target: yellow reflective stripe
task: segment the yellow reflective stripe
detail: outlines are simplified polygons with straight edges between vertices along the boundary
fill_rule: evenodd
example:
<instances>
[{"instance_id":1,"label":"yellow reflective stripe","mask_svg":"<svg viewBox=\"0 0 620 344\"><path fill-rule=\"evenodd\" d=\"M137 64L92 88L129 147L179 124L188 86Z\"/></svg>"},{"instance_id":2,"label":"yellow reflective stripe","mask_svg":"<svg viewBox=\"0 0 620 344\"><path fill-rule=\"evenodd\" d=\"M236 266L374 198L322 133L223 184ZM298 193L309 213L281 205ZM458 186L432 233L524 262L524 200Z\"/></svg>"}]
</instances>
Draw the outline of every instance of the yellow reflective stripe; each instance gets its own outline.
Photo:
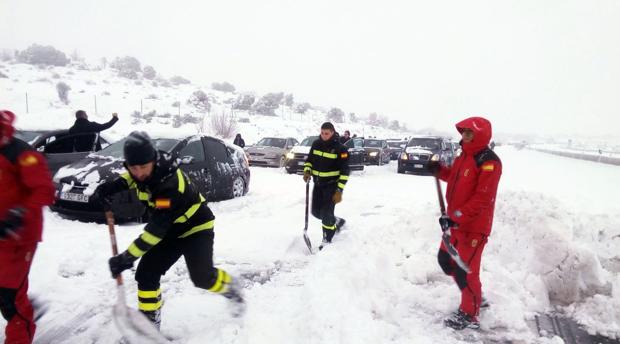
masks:
<instances>
[{"instance_id":1,"label":"yellow reflective stripe","mask_svg":"<svg viewBox=\"0 0 620 344\"><path fill-rule=\"evenodd\" d=\"M337 159L338 157L338 155L334 153L330 153L324 152L317 150L313 150L313 154L324 157L330 159Z\"/></svg>"},{"instance_id":2,"label":"yellow reflective stripe","mask_svg":"<svg viewBox=\"0 0 620 344\"><path fill-rule=\"evenodd\" d=\"M188 231L182 234L179 238L184 238L193 234L200 231L205 230L213 229L214 227L214 220L212 220L192 228Z\"/></svg>"},{"instance_id":3,"label":"yellow reflective stripe","mask_svg":"<svg viewBox=\"0 0 620 344\"><path fill-rule=\"evenodd\" d=\"M303 165L307 167L312 167L312 163L308 162L307 162Z\"/></svg>"},{"instance_id":4,"label":"yellow reflective stripe","mask_svg":"<svg viewBox=\"0 0 620 344\"><path fill-rule=\"evenodd\" d=\"M185 182L183 174L181 170L179 169L177 169L178 183L178 191L182 194L184 193L185 189Z\"/></svg>"},{"instance_id":5,"label":"yellow reflective stripe","mask_svg":"<svg viewBox=\"0 0 620 344\"><path fill-rule=\"evenodd\" d=\"M136 243L132 243L129 247L127 251L133 256L136 257L140 257L146 253L146 251L144 251L138 248L135 244Z\"/></svg>"},{"instance_id":6,"label":"yellow reflective stripe","mask_svg":"<svg viewBox=\"0 0 620 344\"><path fill-rule=\"evenodd\" d=\"M231 277L224 270L218 269L218 276L216 281L212 287L207 290L217 293L222 293L227 291L227 285L231 283Z\"/></svg>"},{"instance_id":7,"label":"yellow reflective stripe","mask_svg":"<svg viewBox=\"0 0 620 344\"><path fill-rule=\"evenodd\" d=\"M160 296L161 294L161 289L159 289L155 291L148 291L138 290L138 297L145 298L156 298Z\"/></svg>"},{"instance_id":8,"label":"yellow reflective stripe","mask_svg":"<svg viewBox=\"0 0 620 344\"><path fill-rule=\"evenodd\" d=\"M348 180L349 178L349 176L347 175L340 175L340 178L338 179L343 180Z\"/></svg>"},{"instance_id":9,"label":"yellow reflective stripe","mask_svg":"<svg viewBox=\"0 0 620 344\"><path fill-rule=\"evenodd\" d=\"M174 223L184 223L194 215L199 208L202 202L200 202L193 205L182 215L176 219L175 219Z\"/></svg>"},{"instance_id":10,"label":"yellow reflective stripe","mask_svg":"<svg viewBox=\"0 0 620 344\"><path fill-rule=\"evenodd\" d=\"M146 231L139 237L145 242L153 246L160 242L162 239Z\"/></svg>"},{"instance_id":11,"label":"yellow reflective stripe","mask_svg":"<svg viewBox=\"0 0 620 344\"><path fill-rule=\"evenodd\" d=\"M122 178L126 180L130 189L132 188L136 188L136 186L135 182L131 176L129 172L125 172L120 175Z\"/></svg>"},{"instance_id":12,"label":"yellow reflective stripe","mask_svg":"<svg viewBox=\"0 0 620 344\"><path fill-rule=\"evenodd\" d=\"M311 168L306 166L304 169L304 172L308 171L312 171Z\"/></svg>"},{"instance_id":13,"label":"yellow reflective stripe","mask_svg":"<svg viewBox=\"0 0 620 344\"><path fill-rule=\"evenodd\" d=\"M344 189L345 185L346 184L341 183L337 183L337 186L342 189Z\"/></svg>"},{"instance_id":14,"label":"yellow reflective stripe","mask_svg":"<svg viewBox=\"0 0 620 344\"><path fill-rule=\"evenodd\" d=\"M324 225L321 226L325 229L331 230L335 230L336 228L336 226L334 225L330 226Z\"/></svg>"},{"instance_id":15,"label":"yellow reflective stripe","mask_svg":"<svg viewBox=\"0 0 620 344\"><path fill-rule=\"evenodd\" d=\"M162 301L161 300L156 303L146 303L138 302L138 306L139 310L144 311L154 311L160 309L162 305Z\"/></svg>"},{"instance_id":16,"label":"yellow reflective stripe","mask_svg":"<svg viewBox=\"0 0 620 344\"><path fill-rule=\"evenodd\" d=\"M329 177L338 176L340 175L340 171L321 172L314 170L312 170L312 174L321 177Z\"/></svg>"}]
</instances>

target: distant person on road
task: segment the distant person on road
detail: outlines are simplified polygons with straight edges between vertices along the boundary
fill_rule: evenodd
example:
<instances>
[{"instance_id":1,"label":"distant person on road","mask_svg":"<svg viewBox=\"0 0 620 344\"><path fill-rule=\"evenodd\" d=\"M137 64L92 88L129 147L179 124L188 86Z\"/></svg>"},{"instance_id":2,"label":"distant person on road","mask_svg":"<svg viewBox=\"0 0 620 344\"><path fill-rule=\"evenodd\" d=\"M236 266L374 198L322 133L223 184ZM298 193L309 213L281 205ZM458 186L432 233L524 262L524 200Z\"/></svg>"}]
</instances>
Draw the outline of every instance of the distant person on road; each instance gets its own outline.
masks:
<instances>
[{"instance_id":1,"label":"distant person on road","mask_svg":"<svg viewBox=\"0 0 620 344\"><path fill-rule=\"evenodd\" d=\"M481 117L470 117L456 124L456 128L462 136L461 144L462 152L455 160L451 167L443 166L437 161L428 164L428 170L440 179L447 182L446 194L447 206L447 213L439 219L442 229L451 229L450 243L454 245L460 257L469 267L472 272L468 273L455 263L442 242L438 254L438 262L445 274L453 277L461 292L460 308L443 321L446 326L459 330L470 328L476 329L480 327L478 319L480 308L488 306L482 295L482 288L479 275L482 253L491 232L497 190L502 171L502 164L499 158L489 147L492 131L491 122Z\"/></svg>"},{"instance_id":2,"label":"distant person on road","mask_svg":"<svg viewBox=\"0 0 620 344\"><path fill-rule=\"evenodd\" d=\"M79 135L74 138L74 151L78 152L91 151L95 143L95 152L101 150L101 145L98 139L94 143L97 134L113 126L118 120L117 112L112 114L112 118L109 122L102 124L94 122L88 121L88 114L83 110L79 110L75 113L76 119L73 126L69 130L69 134L94 133L91 135Z\"/></svg>"},{"instance_id":3,"label":"distant person on road","mask_svg":"<svg viewBox=\"0 0 620 344\"><path fill-rule=\"evenodd\" d=\"M233 144L234 144L242 148L246 147L245 146L245 142L242 137L240 133L238 133L235 138L233 142Z\"/></svg>"},{"instance_id":4,"label":"distant person on road","mask_svg":"<svg viewBox=\"0 0 620 344\"><path fill-rule=\"evenodd\" d=\"M32 304L28 297L28 278L32 260L38 245L42 238L43 217L42 208L53 203L55 190L45 158L24 141L13 137L15 115L7 110L0 110L0 189L3 193L0 197L0 312L6 321L5 336L5 343L32 343L35 332L34 314Z\"/></svg>"},{"instance_id":5,"label":"distant person on road","mask_svg":"<svg viewBox=\"0 0 620 344\"><path fill-rule=\"evenodd\" d=\"M344 144L351 138L349 130L345 130L344 135L339 138L339 142L342 144Z\"/></svg>"}]
</instances>

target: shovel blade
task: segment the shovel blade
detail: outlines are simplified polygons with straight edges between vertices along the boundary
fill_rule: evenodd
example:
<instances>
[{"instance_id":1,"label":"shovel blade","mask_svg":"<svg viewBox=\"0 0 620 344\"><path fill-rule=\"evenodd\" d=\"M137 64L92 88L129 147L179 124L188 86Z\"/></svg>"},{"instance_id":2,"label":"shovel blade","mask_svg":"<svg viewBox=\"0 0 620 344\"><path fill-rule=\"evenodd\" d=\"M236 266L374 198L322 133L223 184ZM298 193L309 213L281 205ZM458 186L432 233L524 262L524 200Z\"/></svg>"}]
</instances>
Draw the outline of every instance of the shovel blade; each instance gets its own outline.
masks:
<instances>
[{"instance_id":1,"label":"shovel blade","mask_svg":"<svg viewBox=\"0 0 620 344\"><path fill-rule=\"evenodd\" d=\"M306 231L304 231L303 236L305 242L307 247L308 247L310 253L312 254L312 247L311 242L308 236Z\"/></svg>"}]
</instances>

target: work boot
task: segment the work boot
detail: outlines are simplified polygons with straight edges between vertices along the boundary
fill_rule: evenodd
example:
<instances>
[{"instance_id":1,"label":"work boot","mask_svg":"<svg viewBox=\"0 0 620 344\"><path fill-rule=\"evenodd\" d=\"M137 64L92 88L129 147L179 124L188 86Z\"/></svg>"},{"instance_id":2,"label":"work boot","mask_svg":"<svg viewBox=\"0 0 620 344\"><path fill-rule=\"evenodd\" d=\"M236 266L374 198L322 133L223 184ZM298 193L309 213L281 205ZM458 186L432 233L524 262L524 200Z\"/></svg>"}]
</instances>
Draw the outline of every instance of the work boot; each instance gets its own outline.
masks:
<instances>
[{"instance_id":1,"label":"work boot","mask_svg":"<svg viewBox=\"0 0 620 344\"><path fill-rule=\"evenodd\" d=\"M228 290L222 294L225 297L230 301L230 305L231 311L232 316L236 318L242 316L245 312L246 307L244 299L241 285L239 283L237 278L234 278L230 284L228 284Z\"/></svg>"},{"instance_id":2,"label":"work boot","mask_svg":"<svg viewBox=\"0 0 620 344\"><path fill-rule=\"evenodd\" d=\"M150 311L141 311L149 321L151 321L158 331L160 330L161 320L161 309L156 309L158 310Z\"/></svg>"},{"instance_id":3,"label":"work boot","mask_svg":"<svg viewBox=\"0 0 620 344\"><path fill-rule=\"evenodd\" d=\"M346 220L342 218L336 217L336 221L335 225L336 227L336 231L337 233L341 231L342 227L345 225L346 221Z\"/></svg>"},{"instance_id":4,"label":"work boot","mask_svg":"<svg viewBox=\"0 0 620 344\"><path fill-rule=\"evenodd\" d=\"M479 329L480 325L478 319L463 312L459 308L459 310L453 313L448 317L444 321L444 325L448 327L452 328L456 330L462 330L466 328L475 329Z\"/></svg>"}]
</instances>

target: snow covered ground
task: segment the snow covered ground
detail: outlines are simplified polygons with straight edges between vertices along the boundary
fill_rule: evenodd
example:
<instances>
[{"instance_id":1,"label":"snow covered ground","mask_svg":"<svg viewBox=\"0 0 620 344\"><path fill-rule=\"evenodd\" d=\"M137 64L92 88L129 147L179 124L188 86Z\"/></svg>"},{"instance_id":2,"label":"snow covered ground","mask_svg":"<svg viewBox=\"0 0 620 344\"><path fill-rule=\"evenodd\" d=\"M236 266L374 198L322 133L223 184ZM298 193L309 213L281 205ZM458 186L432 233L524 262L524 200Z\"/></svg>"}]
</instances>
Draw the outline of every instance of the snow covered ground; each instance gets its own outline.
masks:
<instances>
[{"instance_id":1,"label":"snow covered ground","mask_svg":"<svg viewBox=\"0 0 620 344\"><path fill-rule=\"evenodd\" d=\"M288 175L279 169L252 168L252 185L248 196L210 205L216 216L215 265L243 279L248 307L245 317L239 321L230 316L224 299L192 286L182 259L161 279L164 300L162 332L185 343L458 343L467 338L443 327L440 320L458 306L459 294L452 280L443 275L434 258L441 238L437 220L439 212L432 178L395 174L395 163L380 167L369 167L363 172L355 172L346 187L343 203L337 207L337 214L347 219L347 226L327 249L315 255L308 255L302 239L304 200L304 185L299 175ZM561 340L539 339L530 333L526 320L556 307L579 320L590 331L620 338L620 204L614 199L620 190L618 167L571 159L503 146L496 149L505 164L497 202L494 230L484 253L482 278L483 289L492 306L481 314L482 330L491 330L506 338L530 342L557 343ZM110 249L106 226L64 220L46 211L45 235L31 271L31 291L49 301L51 308L39 324L39 335L78 316L81 327L68 343L116 343L120 335L111 320L111 307L115 301L115 286L107 267ZM124 225L117 228L119 243L123 249L141 232L141 225ZM132 273L125 272L129 304L135 308L135 284ZM313 243L319 244L321 235L319 220L311 219L309 230Z\"/></svg>"}]
</instances>

